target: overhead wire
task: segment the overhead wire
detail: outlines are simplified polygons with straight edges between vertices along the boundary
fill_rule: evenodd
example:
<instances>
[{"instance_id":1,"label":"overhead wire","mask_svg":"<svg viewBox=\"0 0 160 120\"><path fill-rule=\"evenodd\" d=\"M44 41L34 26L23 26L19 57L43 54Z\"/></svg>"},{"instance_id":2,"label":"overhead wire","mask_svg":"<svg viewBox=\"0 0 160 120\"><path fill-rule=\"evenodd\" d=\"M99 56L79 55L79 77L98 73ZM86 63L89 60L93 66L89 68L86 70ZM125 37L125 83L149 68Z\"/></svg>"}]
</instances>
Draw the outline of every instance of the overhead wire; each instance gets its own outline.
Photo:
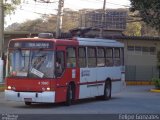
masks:
<instances>
[{"instance_id":1,"label":"overhead wire","mask_svg":"<svg viewBox=\"0 0 160 120\"><path fill-rule=\"evenodd\" d=\"M23 10L24 11L33 13L41 15L56 15L51 13L48 14L36 12L28 10L21 8L19 8L19 10Z\"/></svg>"},{"instance_id":2,"label":"overhead wire","mask_svg":"<svg viewBox=\"0 0 160 120\"><path fill-rule=\"evenodd\" d=\"M25 6L24 5L34 6L33 7L34 9L38 8L39 9L44 9L46 14L47 12L45 11L52 10L56 11L57 13L57 10L58 9L57 6L59 5L55 3L58 3L58 1L56 1L50 2L50 0L44 1L46 0L36 0L35 3L36 4L29 3L29 1L28 0L24 0L21 6L21 8ZM104 2L101 0L97 0L93 1L89 0L80 0L82 1L86 1L95 3L96 2ZM106 2L110 4L117 5L127 7L128 7L130 6L115 3L108 2ZM57 8L56 10L52 8L54 7L51 8L52 7L48 7L51 5L48 6L45 5L45 6L41 4L43 4L46 3L47 5L50 4L52 4L52 6L54 5L55 7L54 8ZM77 11L80 9L73 9ZM71 5L72 4L66 3L67 4ZM23 10L25 10L24 8Z\"/></svg>"},{"instance_id":3,"label":"overhead wire","mask_svg":"<svg viewBox=\"0 0 160 120\"><path fill-rule=\"evenodd\" d=\"M41 15L49 15L47 14L51 15L55 15L56 14L48 13L48 10L51 10L57 12L58 6L58 0L57 1L49 2L48 2L44 0L36 0L36 1L31 3L31 2L28 1L30 0L24 0L24 1L19 9L18 7L17 9L33 13ZM96 3L101 3L104 1L102 0L94 0L96 1L90 0L80 0L82 1ZM119 3L106 2L106 3L115 5L122 6L127 8L130 6L126 5L118 4ZM36 10L31 10L25 9L25 5L34 6L32 7ZM43 13L39 12L36 11L39 9L44 9L44 12ZM69 4L70 7L71 4L70 3L66 3L64 4ZM50 5L54 6L56 7L52 7L51 9ZM74 9L78 11L80 9ZM43 4L45 4L46 2L47 6Z\"/></svg>"},{"instance_id":4,"label":"overhead wire","mask_svg":"<svg viewBox=\"0 0 160 120\"><path fill-rule=\"evenodd\" d=\"M106 1L106 3L113 4L113 5L122 6L128 8L131 6L120 4L109 2ZM99 2L103 3L103 1L102 0L98 0L92 1L94 0L90 1L92 0L80 0L82 1L86 1L95 3Z\"/></svg>"},{"instance_id":5,"label":"overhead wire","mask_svg":"<svg viewBox=\"0 0 160 120\"><path fill-rule=\"evenodd\" d=\"M130 7L131 6L120 4L114 3L106 1L106 3L107 3L120 6L126 7ZM97 1L104 2L101 0L95 0Z\"/></svg>"},{"instance_id":6,"label":"overhead wire","mask_svg":"<svg viewBox=\"0 0 160 120\"><path fill-rule=\"evenodd\" d=\"M41 15L48 15L46 14L54 15L54 14L49 12L53 11L52 12L54 11L57 12L57 4L56 7L52 7L52 8L48 6L44 5L41 5L45 3L42 3L36 2L30 3L27 1L23 1L23 2L19 8L19 10L21 10L33 13ZM58 2L56 0L55 2L49 3L47 3L47 5L50 4L52 4L52 6ZM32 10L28 10L28 8L29 7L34 8ZM36 12L41 10L44 10L42 14L42 12ZM27 9L25 9L26 7Z\"/></svg>"},{"instance_id":7,"label":"overhead wire","mask_svg":"<svg viewBox=\"0 0 160 120\"><path fill-rule=\"evenodd\" d=\"M55 1L51 2L50 0L44 1L46 0L41 0L37 1L39 0L34 0L35 2L42 3L54 3L59 1Z\"/></svg>"},{"instance_id":8,"label":"overhead wire","mask_svg":"<svg viewBox=\"0 0 160 120\"><path fill-rule=\"evenodd\" d=\"M36 4L28 3L23 3L21 6L27 5L39 8L45 9L47 8L43 8L46 6L40 4ZM56 4L56 7L47 7L48 10L54 10L52 9L57 7L57 6ZM52 5L54 5L53 3Z\"/></svg>"}]
</instances>

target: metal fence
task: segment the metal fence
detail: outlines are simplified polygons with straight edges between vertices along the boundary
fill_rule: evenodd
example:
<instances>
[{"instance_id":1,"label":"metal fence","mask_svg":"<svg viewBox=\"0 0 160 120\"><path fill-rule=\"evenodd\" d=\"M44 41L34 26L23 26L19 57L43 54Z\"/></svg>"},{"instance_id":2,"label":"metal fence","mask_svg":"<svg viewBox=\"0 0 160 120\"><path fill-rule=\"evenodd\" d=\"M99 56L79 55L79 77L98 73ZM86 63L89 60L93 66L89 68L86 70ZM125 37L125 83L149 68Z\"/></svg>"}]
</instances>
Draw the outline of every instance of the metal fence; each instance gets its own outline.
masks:
<instances>
[{"instance_id":1,"label":"metal fence","mask_svg":"<svg viewBox=\"0 0 160 120\"><path fill-rule=\"evenodd\" d=\"M126 74L125 79L128 80L133 80L138 81L149 80L147 81L153 80L151 79L159 76L159 71L157 67L155 66L138 66L134 65L136 66L125 66Z\"/></svg>"}]
</instances>

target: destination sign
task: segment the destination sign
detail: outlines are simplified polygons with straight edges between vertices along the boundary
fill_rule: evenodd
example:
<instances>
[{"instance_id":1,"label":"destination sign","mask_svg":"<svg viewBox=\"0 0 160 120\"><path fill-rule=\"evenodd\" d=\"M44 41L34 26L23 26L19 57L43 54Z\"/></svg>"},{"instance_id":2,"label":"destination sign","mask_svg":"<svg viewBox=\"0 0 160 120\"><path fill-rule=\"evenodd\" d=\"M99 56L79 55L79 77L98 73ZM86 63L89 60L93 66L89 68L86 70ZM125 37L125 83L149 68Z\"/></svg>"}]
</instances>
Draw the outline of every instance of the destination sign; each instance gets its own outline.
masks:
<instances>
[{"instance_id":1,"label":"destination sign","mask_svg":"<svg viewBox=\"0 0 160 120\"><path fill-rule=\"evenodd\" d=\"M52 42L44 41L43 42L39 41L35 42L25 41L21 42L23 41L18 42L20 41L12 41L11 43L10 41L9 48L41 48L52 49L53 47L53 43Z\"/></svg>"}]
</instances>

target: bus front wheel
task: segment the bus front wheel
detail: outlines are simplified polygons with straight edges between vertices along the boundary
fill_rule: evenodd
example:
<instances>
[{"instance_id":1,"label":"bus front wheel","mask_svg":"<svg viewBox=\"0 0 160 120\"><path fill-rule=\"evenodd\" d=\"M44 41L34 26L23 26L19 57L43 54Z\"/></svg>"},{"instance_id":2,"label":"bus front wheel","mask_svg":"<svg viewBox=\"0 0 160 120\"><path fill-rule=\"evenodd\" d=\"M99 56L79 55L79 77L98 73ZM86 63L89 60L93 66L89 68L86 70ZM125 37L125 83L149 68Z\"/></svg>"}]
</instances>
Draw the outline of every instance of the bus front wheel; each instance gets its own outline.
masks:
<instances>
[{"instance_id":1,"label":"bus front wheel","mask_svg":"<svg viewBox=\"0 0 160 120\"><path fill-rule=\"evenodd\" d=\"M107 80L105 83L104 92L103 99L105 100L109 100L111 97L111 80Z\"/></svg>"},{"instance_id":2,"label":"bus front wheel","mask_svg":"<svg viewBox=\"0 0 160 120\"><path fill-rule=\"evenodd\" d=\"M73 85L70 84L67 89L67 94L66 98L67 96L66 101L66 105L69 106L71 105L74 99L74 89Z\"/></svg>"}]
</instances>

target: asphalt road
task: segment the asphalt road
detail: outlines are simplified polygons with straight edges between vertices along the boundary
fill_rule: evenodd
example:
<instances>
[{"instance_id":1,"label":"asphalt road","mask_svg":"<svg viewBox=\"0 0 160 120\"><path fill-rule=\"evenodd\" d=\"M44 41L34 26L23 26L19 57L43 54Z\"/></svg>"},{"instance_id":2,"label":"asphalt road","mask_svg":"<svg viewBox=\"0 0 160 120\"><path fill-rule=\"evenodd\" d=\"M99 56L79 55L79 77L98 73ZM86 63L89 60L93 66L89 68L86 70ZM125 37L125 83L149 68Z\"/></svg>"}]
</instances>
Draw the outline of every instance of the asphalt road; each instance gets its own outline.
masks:
<instances>
[{"instance_id":1,"label":"asphalt road","mask_svg":"<svg viewBox=\"0 0 160 120\"><path fill-rule=\"evenodd\" d=\"M93 99L88 99L80 100L76 101L73 105L69 106L65 106L63 103L55 104L34 104L30 106L24 106L26 105L22 102L5 101L3 92L0 93L0 114L4 116L5 118L6 114L14 115L21 114L28 116L29 113L31 115L36 114L40 117L42 115L49 116L49 114L51 115L55 114L76 115L75 117L80 114L86 115L87 114L97 114L95 115L102 114L116 114L120 115L127 114L159 114L160 112L160 93L156 93L150 92L150 89L154 87L152 86L127 86L122 92L112 95L112 99L108 101L99 100ZM95 116L94 118L95 118L99 116ZM120 117L122 116L117 116Z\"/></svg>"}]
</instances>

